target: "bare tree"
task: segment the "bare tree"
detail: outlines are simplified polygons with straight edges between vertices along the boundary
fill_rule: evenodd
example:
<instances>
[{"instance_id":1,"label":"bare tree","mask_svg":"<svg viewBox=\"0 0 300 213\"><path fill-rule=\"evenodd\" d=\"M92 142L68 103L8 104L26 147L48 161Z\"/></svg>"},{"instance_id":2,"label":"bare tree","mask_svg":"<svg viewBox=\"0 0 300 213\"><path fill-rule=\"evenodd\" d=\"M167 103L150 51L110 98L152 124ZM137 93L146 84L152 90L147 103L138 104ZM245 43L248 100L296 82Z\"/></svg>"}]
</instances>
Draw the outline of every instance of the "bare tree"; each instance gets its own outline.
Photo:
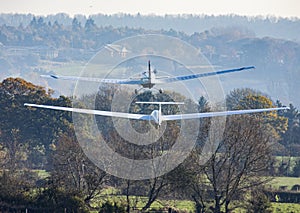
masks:
<instances>
[{"instance_id":1,"label":"bare tree","mask_svg":"<svg viewBox=\"0 0 300 213\"><path fill-rule=\"evenodd\" d=\"M53 178L62 186L64 187L66 191L80 195L84 200L88 204L96 196L100 193L104 186L107 175L104 171L101 170L92 163L90 161L85 155L76 140L74 133L72 134L64 134L61 138L58 144L54 153L53 159L53 166L54 168L52 174Z\"/></svg>"},{"instance_id":2,"label":"bare tree","mask_svg":"<svg viewBox=\"0 0 300 213\"><path fill-rule=\"evenodd\" d=\"M231 201L242 197L247 190L260 186L268 181L264 175L267 171L272 160L270 143L272 139L272 136L267 129L261 122L261 118L251 115L244 115L242 116L232 116L228 118L223 138L207 163L202 167L199 165L200 172L191 188L193 189L195 201L204 206L204 201L208 199L213 199L214 201L213 211L217 213L221 212L221 206L225 206L225 212L229 212L232 210L229 205Z\"/></svg>"}]
</instances>

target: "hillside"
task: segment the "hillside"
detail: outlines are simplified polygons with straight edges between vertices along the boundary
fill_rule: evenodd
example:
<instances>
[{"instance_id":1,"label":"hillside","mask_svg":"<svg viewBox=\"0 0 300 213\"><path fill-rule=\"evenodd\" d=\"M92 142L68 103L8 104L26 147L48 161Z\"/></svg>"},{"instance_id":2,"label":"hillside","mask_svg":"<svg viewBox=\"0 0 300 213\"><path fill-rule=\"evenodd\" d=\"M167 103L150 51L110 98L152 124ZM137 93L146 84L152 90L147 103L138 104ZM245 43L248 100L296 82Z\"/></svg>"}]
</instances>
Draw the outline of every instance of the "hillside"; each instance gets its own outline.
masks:
<instances>
[{"instance_id":1,"label":"hillside","mask_svg":"<svg viewBox=\"0 0 300 213\"><path fill-rule=\"evenodd\" d=\"M177 37L189 43L198 48L216 69L222 69L234 67L253 65L257 68L252 72L235 75L222 76L221 80L226 93L234 88L249 87L265 92L273 98L282 100L286 104L291 103L300 107L300 99L297 93L300 80L300 46L293 32L298 29L299 20L253 18L249 18L234 16L217 17L201 16L180 16L176 17L170 16L162 17L119 15L114 16L96 15L88 19L83 16L77 16L73 19L64 14L45 17L34 17L30 15L7 15L1 14L0 19L0 61L1 69L0 76L1 80L10 76L23 77L33 82L52 87L61 94L72 95L72 85L62 85L58 82L48 81L39 78L39 74L51 73L68 74L76 75L88 60L105 45L130 36L153 33ZM187 29L183 31L178 31L184 20L189 23L185 26L193 26L196 32L192 32ZM221 23L213 25L206 24L199 28L195 26L201 26L203 22L210 24L209 20L215 20L211 23ZM170 29L173 25L170 22L177 23L178 28ZM256 29L250 29L250 23L255 23ZM160 29L154 25L158 23L162 24ZM281 33L290 34L282 37ZM122 25L117 23L123 19ZM276 34L274 28L278 29ZM162 21L153 21L158 19ZM260 37L265 35L269 37Z\"/></svg>"}]
</instances>

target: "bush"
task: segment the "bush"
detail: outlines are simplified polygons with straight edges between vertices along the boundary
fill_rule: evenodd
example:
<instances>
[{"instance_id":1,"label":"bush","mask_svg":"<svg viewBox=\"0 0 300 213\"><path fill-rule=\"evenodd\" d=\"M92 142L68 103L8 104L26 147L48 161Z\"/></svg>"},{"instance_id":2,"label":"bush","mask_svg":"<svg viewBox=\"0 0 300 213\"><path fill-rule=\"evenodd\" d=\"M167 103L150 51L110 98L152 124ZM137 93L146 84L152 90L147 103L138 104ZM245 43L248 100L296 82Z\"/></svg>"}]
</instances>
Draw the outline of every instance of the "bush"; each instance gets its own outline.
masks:
<instances>
[{"instance_id":1,"label":"bush","mask_svg":"<svg viewBox=\"0 0 300 213\"><path fill-rule=\"evenodd\" d=\"M88 212L86 207L85 204L82 199L73 195L57 189L55 189L50 188L45 190L39 195L34 203L35 208L50 212L52 211L63 212L67 210L67 212Z\"/></svg>"},{"instance_id":2,"label":"bush","mask_svg":"<svg viewBox=\"0 0 300 213\"><path fill-rule=\"evenodd\" d=\"M296 163L296 164L293 169L292 174L293 177L300 177L300 161L299 159Z\"/></svg>"},{"instance_id":3,"label":"bush","mask_svg":"<svg viewBox=\"0 0 300 213\"><path fill-rule=\"evenodd\" d=\"M270 213L272 212L271 207L271 203L268 198L266 194L262 191L258 190L254 190L251 192L251 196L249 200L248 201L247 208L247 212L250 213Z\"/></svg>"},{"instance_id":4,"label":"bush","mask_svg":"<svg viewBox=\"0 0 300 213\"><path fill-rule=\"evenodd\" d=\"M99 212L100 213L125 213L126 211L126 209L125 204L114 202L113 203L109 201L108 201L104 203L101 208Z\"/></svg>"}]
</instances>

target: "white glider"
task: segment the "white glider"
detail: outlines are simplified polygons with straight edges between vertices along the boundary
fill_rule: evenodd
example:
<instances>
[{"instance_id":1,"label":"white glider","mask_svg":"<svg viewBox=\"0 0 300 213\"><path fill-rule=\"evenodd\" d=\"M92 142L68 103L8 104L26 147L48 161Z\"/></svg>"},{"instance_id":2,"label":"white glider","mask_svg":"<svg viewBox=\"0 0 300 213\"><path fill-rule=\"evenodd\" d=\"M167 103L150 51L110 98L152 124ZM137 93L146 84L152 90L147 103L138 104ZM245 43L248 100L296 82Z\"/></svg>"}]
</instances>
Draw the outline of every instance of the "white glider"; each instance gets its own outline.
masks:
<instances>
[{"instance_id":1,"label":"white glider","mask_svg":"<svg viewBox=\"0 0 300 213\"><path fill-rule=\"evenodd\" d=\"M140 120L144 120L153 121L160 126L163 121L181 120L186 119L204 118L211 117L222 116L242 114L254 113L263 112L282 110L290 109L288 107L266 108L256 109L238 110L228 111L210 112L198 113L182 114L166 115L162 115L161 105L170 104L184 104L181 102L135 102L141 104L159 104L159 110L153 110L151 114L147 115L148 114L140 114L128 113L118 112L104 111L88 109L73 108L69 107L65 107L46 105L42 105L25 103L24 105L29 107L42 108L56 110L66 111L80 113L98 115L103 116L114 117L134 119Z\"/></svg>"}]
</instances>

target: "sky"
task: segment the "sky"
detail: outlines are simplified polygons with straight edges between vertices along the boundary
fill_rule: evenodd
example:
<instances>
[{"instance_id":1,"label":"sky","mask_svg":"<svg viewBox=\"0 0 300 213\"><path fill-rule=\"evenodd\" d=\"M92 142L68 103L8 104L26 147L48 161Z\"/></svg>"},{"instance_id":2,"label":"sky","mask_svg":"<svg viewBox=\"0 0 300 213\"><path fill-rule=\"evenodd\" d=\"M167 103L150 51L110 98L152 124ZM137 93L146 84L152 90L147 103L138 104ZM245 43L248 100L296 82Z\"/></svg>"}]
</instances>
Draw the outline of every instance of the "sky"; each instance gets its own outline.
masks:
<instances>
[{"instance_id":1,"label":"sky","mask_svg":"<svg viewBox=\"0 0 300 213\"><path fill-rule=\"evenodd\" d=\"M126 13L133 14L139 13L144 15L153 14L159 15L172 14L207 14L209 15L232 14L254 16L262 15L262 16L291 17L296 17L300 18L300 0L219 0L0 0L0 13L31 13L37 15L43 15L54 14L62 12L70 15L81 14L88 15L101 13L106 14Z\"/></svg>"}]
</instances>

